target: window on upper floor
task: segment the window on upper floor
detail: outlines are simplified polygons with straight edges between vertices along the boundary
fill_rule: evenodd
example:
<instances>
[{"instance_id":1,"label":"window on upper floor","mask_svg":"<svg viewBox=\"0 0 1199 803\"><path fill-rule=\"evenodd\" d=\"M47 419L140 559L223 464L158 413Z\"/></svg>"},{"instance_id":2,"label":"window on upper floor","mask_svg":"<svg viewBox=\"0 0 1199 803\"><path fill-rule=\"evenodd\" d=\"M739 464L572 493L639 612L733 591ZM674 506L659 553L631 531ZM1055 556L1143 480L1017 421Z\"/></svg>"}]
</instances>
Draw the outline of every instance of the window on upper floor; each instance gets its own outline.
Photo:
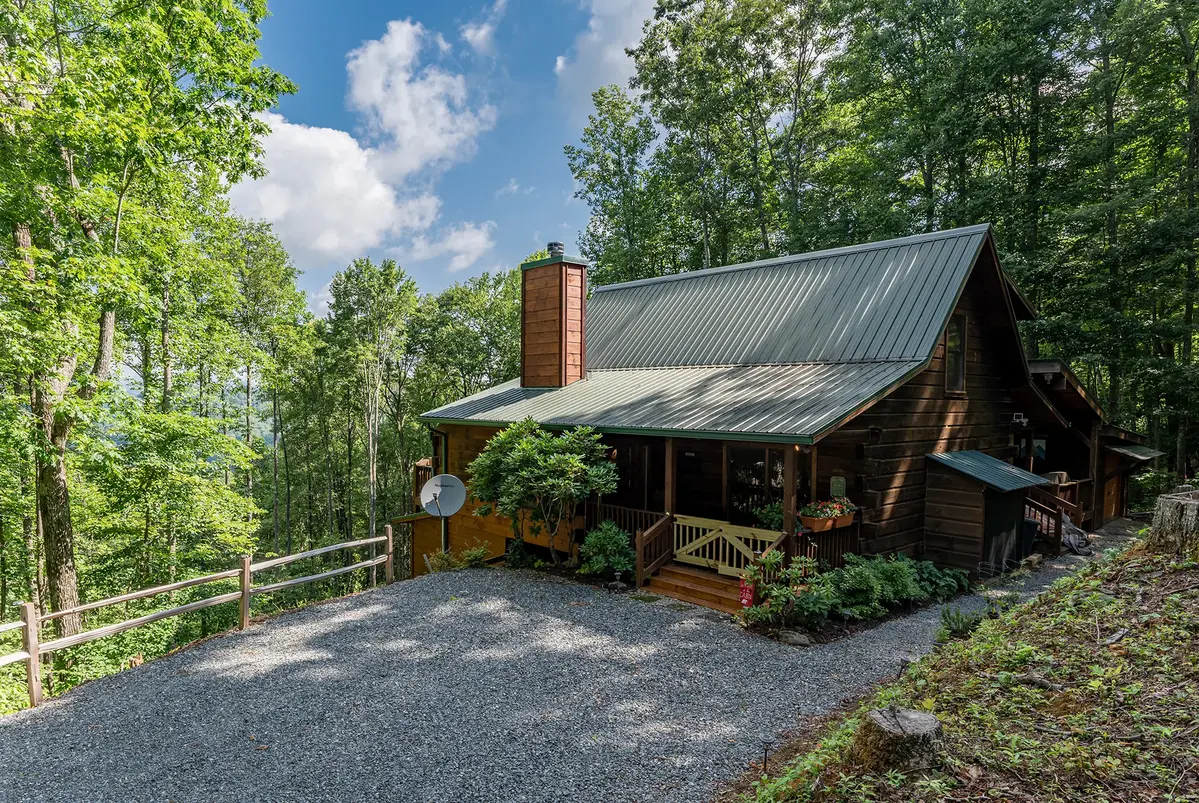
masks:
<instances>
[{"instance_id":1,"label":"window on upper floor","mask_svg":"<svg viewBox=\"0 0 1199 803\"><path fill-rule=\"evenodd\" d=\"M966 316L962 314L956 314L951 317L946 330L945 343L945 372L946 392L960 394L966 391Z\"/></svg>"}]
</instances>

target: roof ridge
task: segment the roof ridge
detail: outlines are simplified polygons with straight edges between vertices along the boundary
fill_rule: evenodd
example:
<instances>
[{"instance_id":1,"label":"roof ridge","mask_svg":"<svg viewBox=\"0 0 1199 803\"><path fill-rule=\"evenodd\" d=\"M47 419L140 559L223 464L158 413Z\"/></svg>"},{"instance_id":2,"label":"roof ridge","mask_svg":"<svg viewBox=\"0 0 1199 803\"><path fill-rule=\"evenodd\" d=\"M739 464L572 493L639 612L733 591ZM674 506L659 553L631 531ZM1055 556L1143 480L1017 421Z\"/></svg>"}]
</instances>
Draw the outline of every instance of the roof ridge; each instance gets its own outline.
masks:
<instances>
[{"instance_id":1,"label":"roof ridge","mask_svg":"<svg viewBox=\"0 0 1199 803\"><path fill-rule=\"evenodd\" d=\"M623 371L638 371L692 369L782 367L838 365L902 364L923 362L925 358L914 356L910 357L882 359L838 360L817 360L766 362L721 363L630 366L587 369L586 374Z\"/></svg>"},{"instance_id":2,"label":"roof ridge","mask_svg":"<svg viewBox=\"0 0 1199 803\"><path fill-rule=\"evenodd\" d=\"M843 246L796 254L787 255L748 262L702 269L593 287L592 294L673 281L761 268L784 263L806 261L853 253L864 253L904 245L971 235L990 230L993 225L988 222L957 228L923 233L867 243Z\"/></svg>"}]
</instances>

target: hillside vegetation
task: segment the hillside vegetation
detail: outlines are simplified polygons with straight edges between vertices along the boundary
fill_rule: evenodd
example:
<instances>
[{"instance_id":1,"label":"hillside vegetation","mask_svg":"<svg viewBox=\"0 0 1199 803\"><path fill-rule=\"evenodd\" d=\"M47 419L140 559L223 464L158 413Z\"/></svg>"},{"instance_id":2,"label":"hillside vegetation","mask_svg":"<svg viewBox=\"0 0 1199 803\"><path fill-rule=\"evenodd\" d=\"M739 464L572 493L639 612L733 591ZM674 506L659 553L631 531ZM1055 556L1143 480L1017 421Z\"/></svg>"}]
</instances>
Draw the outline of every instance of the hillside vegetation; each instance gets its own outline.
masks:
<instances>
[{"instance_id":1,"label":"hillside vegetation","mask_svg":"<svg viewBox=\"0 0 1199 803\"><path fill-rule=\"evenodd\" d=\"M1116 802L1194 800L1199 793L1199 648L1199 566L1134 550L1091 565L1032 601L982 625L968 640L950 643L909 670L844 721L833 724L826 738L811 752L792 761L778 775L763 780L748 799L759 801L956 801L975 800ZM888 705L933 711L945 727L940 765L915 773L862 774L845 756L863 712Z\"/></svg>"}]
</instances>

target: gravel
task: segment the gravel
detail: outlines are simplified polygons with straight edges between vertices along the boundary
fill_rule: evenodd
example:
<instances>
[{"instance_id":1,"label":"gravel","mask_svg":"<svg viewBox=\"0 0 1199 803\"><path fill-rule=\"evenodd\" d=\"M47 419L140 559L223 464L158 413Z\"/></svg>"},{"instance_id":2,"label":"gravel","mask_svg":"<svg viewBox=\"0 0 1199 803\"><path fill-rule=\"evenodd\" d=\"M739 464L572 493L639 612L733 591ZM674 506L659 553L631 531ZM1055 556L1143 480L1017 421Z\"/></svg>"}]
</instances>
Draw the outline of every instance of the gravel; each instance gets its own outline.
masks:
<instances>
[{"instance_id":1,"label":"gravel","mask_svg":"<svg viewBox=\"0 0 1199 803\"><path fill-rule=\"evenodd\" d=\"M40 708L0 719L0 801L527 801L702 801L762 755L762 744L807 715L821 714L896 673L901 657L928 652L939 622L939 607L929 608L830 644L798 649L743 632L726 618L704 609L654 604L529 572L470 570L428 576L282 616L123 673L87 684ZM1072 557L1051 562L1015 584L1030 595L1081 563ZM985 605L982 595L952 602L962 608Z\"/></svg>"}]
</instances>

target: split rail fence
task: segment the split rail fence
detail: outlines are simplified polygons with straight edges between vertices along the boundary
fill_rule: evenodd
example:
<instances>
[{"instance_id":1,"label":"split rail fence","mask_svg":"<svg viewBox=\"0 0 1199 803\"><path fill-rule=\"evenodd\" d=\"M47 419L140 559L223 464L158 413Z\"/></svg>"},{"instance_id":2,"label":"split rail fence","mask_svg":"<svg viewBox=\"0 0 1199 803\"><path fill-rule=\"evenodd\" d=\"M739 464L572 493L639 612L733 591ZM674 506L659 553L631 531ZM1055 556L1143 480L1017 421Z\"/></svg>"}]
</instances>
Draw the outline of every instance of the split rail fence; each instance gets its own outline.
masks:
<instances>
[{"instance_id":1,"label":"split rail fence","mask_svg":"<svg viewBox=\"0 0 1199 803\"><path fill-rule=\"evenodd\" d=\"M68 609L38 615L35 604L28 602L20 603L20 621L0 624L0 635L20 630L22 638L22 650L0 656L0 667L19 662L25 663L30 706L36 708L42 701L41 657L53 652L91 642L164 619L235 601L239 602L239 630L245 630L250 624L251 599L255 596L276 592L363 569L384 566L385 583L394 582L396 545L392 525L386 525L382 536L340 543L254 563L249 555L242 556L240 567L87 603ZM40 641L40 631L44 625L65 617L82 615L87 612L234 578L239 579L240 589L48 641ZM276 568L302 560L338 551L367 547L376 548L384 544L383 554L346 566L338 567L315 574L257 586L253 584L253 573ZM405 524L428 516L422 512L394 519L395 524Z\"/></svg>"}]
</instances>

